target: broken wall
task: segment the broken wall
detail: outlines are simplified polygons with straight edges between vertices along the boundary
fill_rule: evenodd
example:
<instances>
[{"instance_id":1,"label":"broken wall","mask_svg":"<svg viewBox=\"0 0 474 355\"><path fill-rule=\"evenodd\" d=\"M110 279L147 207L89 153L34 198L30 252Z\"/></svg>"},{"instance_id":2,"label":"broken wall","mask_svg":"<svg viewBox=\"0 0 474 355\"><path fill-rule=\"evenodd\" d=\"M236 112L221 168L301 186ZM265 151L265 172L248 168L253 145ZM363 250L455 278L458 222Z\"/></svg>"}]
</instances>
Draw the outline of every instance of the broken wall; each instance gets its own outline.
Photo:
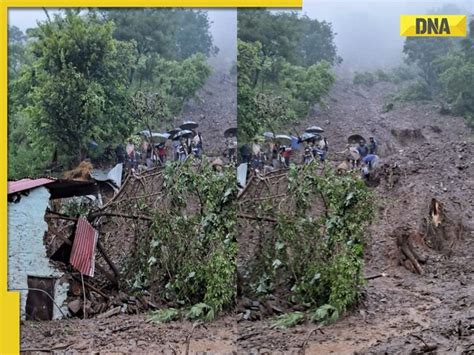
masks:
<instances>
[{"instance_id":1,"label":"broken wall","mask_svg":"<svg viewBox=\"0 0 474 355\"><path fill-rule=\"evenodd\" d=\"M67 306L63 304L66 299L69 287L67 283L62 283L59 279L64 274L60 272L50 263L46 253L46 249L43 240L44 234L49 229L44 217L50 196L49 191L44 187L40 187L29 191L28 195L22 195L18 202L12 202L8 204L8 286L10 290L28 289L28 276L47 278L55 278L54 297L55 302L60 306L65 314L67 314ZM21 303L21 318L25 320L26 314L25 310L28 292L22 290L20 299ZM57 319L63 316L57 307L53 305L53 319Z\"/></svg>"}]
</instances>

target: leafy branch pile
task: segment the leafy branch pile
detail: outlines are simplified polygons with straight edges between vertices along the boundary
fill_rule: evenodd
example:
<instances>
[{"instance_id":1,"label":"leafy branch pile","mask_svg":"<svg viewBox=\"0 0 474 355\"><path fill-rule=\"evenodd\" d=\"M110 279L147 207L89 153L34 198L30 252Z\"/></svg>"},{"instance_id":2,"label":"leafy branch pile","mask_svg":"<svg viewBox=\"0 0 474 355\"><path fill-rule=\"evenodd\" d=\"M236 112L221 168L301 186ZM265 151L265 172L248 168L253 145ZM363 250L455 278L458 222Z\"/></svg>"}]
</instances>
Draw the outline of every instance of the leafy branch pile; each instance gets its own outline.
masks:
<instances>
[{"instance_id":1,"label":"leafy branch pile","mask_svg":"<svg viewBox=\"0 0 474 355\"><path fill-rule=\"evenodd\" d=\"M317 322L334 320L358 301L364 280L362 271L364 250L364 231L374 212L374 205L371 193L360 179L351 175L338 176L331 170L326 167L321 170L316 163L303 167L290 167L288 179L288 195L279 203L273 203L273 208L266 207L264 201L255 204L254 210L257 215L266 210L266 215L276 220L271 233L261 240L261 249L249 270L249 286L246 290L250 297L266 298L271 295L283 298L291 305L297 305L307 311L310 318ZM294 323L290 320L301 321L300 316L291 314L280 317L278 323ZM318 212L314 210L322 202ZM264 229L263 221L258 229Z\"/></svg>"},{"instance_id":2,"label":"leafy branch pile","mask_svg":"<svg viewBox=\"0 0 474 355\"><path fill-rule=\"evenodd\" d=\"M136 291L150 290L169 307L191 308L189 317L203 318L209 320L213 319L219 312L227 310L233 304L236 293L236 260L237 246L235 234L235 200L236 194L234 169L226 168L220 173L214 171L205 158L200 165L196 166L189 160L183 164L168 164L164 171L164 184L167 194L166 206L147 213L154 218L149 232L139 236L127 269L127 276L130 287ZM175 317L177 312L161 311L160 316L171 314Z\"/></svg>"}]
</instances>

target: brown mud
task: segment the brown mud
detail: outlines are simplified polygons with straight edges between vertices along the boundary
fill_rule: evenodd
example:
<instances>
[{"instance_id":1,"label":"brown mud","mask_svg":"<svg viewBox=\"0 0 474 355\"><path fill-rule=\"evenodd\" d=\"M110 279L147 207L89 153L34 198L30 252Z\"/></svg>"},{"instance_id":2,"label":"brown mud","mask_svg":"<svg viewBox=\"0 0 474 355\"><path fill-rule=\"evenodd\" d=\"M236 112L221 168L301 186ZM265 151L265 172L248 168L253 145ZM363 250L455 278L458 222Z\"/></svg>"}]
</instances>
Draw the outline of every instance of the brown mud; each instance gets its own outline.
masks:
<instances>
[{"instance_id":1,"label":"brown mud","mask_svg":"<svg viewBox=\"0 0 474 355\"><path fill-rule=\"evenodd\" d=\"M270 329L271 320L241 321L238 312L226 315L211 323L197 326L185 321L162 325L147 323L145 315L121 315L106 319L76 319L46 322L23 322L21 330L21 349L62 353L188 353L357 354L467 354L474 353L474 261L474 175L472 134L461 118L441 114L435 103L396 103L391 111L383 113L386 95L396 89L391 84L381 83L370 89L355 87L341 80L335 86L325 108L315 108L311 118L296 128L301 131L311 124L323 125L330 145L330 160L342 159L347 137L353 134L372 135L379 141L381 162L380 181L374 188L378 209L367 236L365 275L370 276L384 273L388 276L368 280L359 306L332 325L321 327L314 324L303 324L287 330Z\"/></svg>"}]
</instances>

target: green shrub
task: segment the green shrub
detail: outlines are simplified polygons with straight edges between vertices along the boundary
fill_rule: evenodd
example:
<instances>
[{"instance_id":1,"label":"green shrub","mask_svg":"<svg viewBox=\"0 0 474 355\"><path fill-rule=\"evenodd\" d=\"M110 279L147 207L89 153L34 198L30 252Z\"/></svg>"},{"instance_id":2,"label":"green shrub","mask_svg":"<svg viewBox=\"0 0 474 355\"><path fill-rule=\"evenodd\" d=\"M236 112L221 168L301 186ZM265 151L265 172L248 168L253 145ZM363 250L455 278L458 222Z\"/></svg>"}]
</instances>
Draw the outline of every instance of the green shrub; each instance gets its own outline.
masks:
<instances>
[{"instance_id":1,"label":"green shrub","mask_svg":"<svg viewBox=\"0 0 474 355\"><path fill-rule=\"evenodd\" d=\"M318 164L314 163L304 167L291 167L289 173L288 191L294 208L290 211L278 210L274 207L267 206L265 202L254 203L256 211L265 211L277 220L271 235L262 241L261 250L250 267L249 276L251 287L248 291L252 297L265 298L266 294L277 292L285 295L288 302L313 310L325 305L332 305L340 315L357 302L364 280L362 275L365 228L372 218L374 207L371 193L362 181L353 175L338 176L326 165L322 173L318 169ZM327 210L316 218L312 209L316 199L323 200Z\"/></svg>"},{"instance_id":2,"label":"green shrub","mask_svg":"<svg viewBox=\"0 0 474 355\"><path fill-rule=\"evenodd\" d=\"M375 75L373 73L369 72L356 72L353 79L353 84L356 85L363 85L368 87L372 87L376 83L377 79Z\"/></svg>"},{"instance_id":3,"label":"green shrub","mask_svg":"<svg viewBox=\"0 0 474 355\"><path fill-rule=\"evenodd\" d=\"M417 81L408 85L401 89L392 96L395 101L416 101L431 100L432 98L431 90L425 82L421 81Z\"/></svg>"},{"instance_id":4,"label":"green shrub","mask_svg":"<svg viewBox=\"0 0 474 355\"><path fill-rule=\"evenodd\" d=\"M191 158L183 164L170 163L164 169L164 185L169 201L169 206L148 212L153 216L153 223L148 233L138 236L137 249L132 251L126 275L130 287L138 291L152 287L157 291L160 298L175 307L192 307L188 316L211 320L222 311L228 309L233 304L236 293L236 268L237 246L235 235L235 199L236 193L234 168L225 168L222 173L215 172L205 158L197 167ZM190 211L185 210L189 202L198 205Z\"/></svg>"}]
</instances>

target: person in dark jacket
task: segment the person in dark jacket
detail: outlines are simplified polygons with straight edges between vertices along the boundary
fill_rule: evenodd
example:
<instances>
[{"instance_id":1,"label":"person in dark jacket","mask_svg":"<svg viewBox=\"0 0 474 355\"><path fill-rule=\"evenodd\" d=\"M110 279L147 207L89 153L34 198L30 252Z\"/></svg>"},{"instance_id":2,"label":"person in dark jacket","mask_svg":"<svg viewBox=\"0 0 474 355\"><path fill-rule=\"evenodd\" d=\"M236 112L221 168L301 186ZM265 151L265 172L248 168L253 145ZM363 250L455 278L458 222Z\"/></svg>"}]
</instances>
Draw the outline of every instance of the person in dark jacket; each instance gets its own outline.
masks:
<instances>
[{"instance_id":1,"label":"person in dark jacket","mask_svg":"<svg viewBox=\"0 0 474 355\"><path fill-rule=\"evenodd\" d=\"M378 142L375 140L373 136L372 136L370 137L369 138L369 145L368 143L369 154L377 155Z\"/></svg>"},{"instance_id":2,"label":"person in dark jacket","mask_svg":"<svg viewBox=\"0 0 474 355\"><path fill-rule=\"evenodd\" d=\"M364 140L360 140L359 145L357 148L358 153L359 151L360 157L362 159L369 154L369 149Z\"/></svg>"},{"instance_id":3,"label":"person in dark jacket","mask_svg":"<svg viewBox=\"0 0 474 355\"><path fill-rule=\"evenodd\" d=\"M116 162L119 163L125 163L127 154L125 148L122 144L120 144L115 148Z\"/></svg>"},{"instance_id":4,"label":"person in dark jacket","mask_svg":"<svg viewBox=\"0 0 474 355\"><path fill-rule=\"evenodd\" d=\"M242 159L242 163L246 164L251 162L251 151L249 146L247 145L249 144L245 144L241 146L240 150L240 154Z\"/></svg>"}]
</instances>

